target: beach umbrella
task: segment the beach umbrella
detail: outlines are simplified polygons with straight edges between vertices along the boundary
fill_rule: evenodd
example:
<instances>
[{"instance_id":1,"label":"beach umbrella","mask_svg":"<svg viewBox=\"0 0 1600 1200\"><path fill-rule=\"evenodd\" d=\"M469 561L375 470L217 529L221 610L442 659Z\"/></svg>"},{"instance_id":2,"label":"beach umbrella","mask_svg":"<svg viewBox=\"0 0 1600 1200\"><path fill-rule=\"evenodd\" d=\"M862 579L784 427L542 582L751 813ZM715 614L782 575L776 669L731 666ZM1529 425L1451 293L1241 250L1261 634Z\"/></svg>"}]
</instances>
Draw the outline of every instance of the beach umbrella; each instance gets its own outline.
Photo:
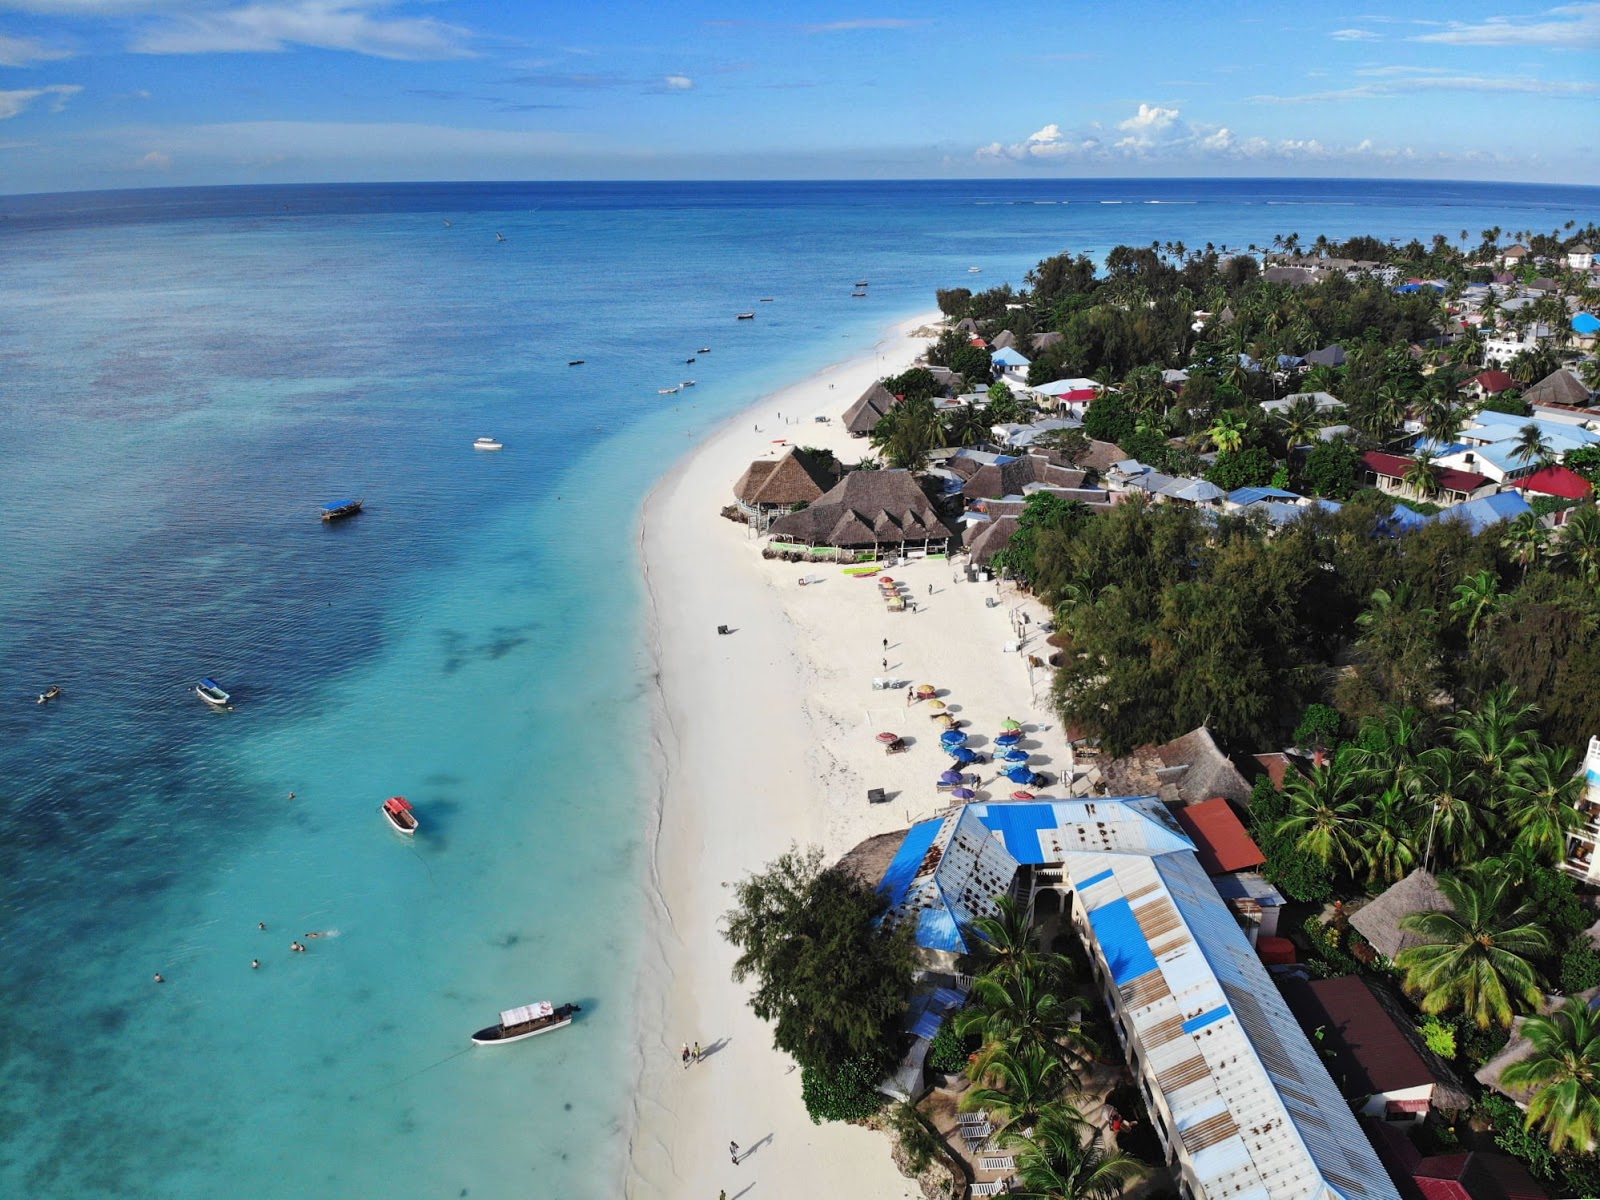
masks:
<instances>
[{"instance_id":1,"label":"beach umbrella","mask_svg":"<svg viewBox=\"0 0 1600 1200\"><path fill-rule=\"evenodd\" d=\"M877 740L881 743L888 744L898 740L898 735L892 732L883 731L877 734Z\"/></svg>"},{"instance_id":2,"label":"beach umbrella","mask_svg":"<svg viewBox=\"0 0 1600 1200\"><path fill-rule=\"evenodd\" d=\"M1011 795L1011 800L1022 801L1031 800L1035 798L1033 793L1025 790L1014 791Z\"/></svg>"},{"instance_id":3,"label":"beach umbrella","mask_svg":"<svg viewBox=\"0 0 1600 1200\"><path fill-rule=\"evenodd\" d=\"M946 708L945 702L937 700L930 701L929 708L935 711L940 711Z\"/></svg>"},{"instance_id":4,"label":"beach umbrella","mask_svg":"<svg viewBox=\"0 0 1600 1200\"><path fill-rule=\"evenodd\" d=\"M959 730L952 729L944 731L940 736L941 744L950 747L963 745L967 740L967 735Z\"/></svg>"},{"instance_id":5,"label":"beach umbrella","mask_svg":"<svg viewBox=\"0 0 1600 1200\"><path fill-rule=\"evenodd\" d=\"M878 580L880 584L892 584L895 582L891 577L885 576L879 576Z\"/></svg>"},{"instance_id":6,"label":"beach umbrella","mask_svg":"<svg viewBox=\"0 0 1600 1200\"><path fill-rule=\"evenodd\" d=\"M1002 727L1006 732L1019 731L1021 728L1020 723L1013 719L1008 718L1002 722Z\"/></svg>"},{"instance_id":7,"label":"beach umbrella","mask_svg":"<svg viewBox=\"0 0 1600 1200\"><path fill-rule=\"evenodd\" d=\"M1016 746L1021 740L1021 733L1005 733L996 737L995 742L1000 746L1008 749Z\"/></svg>"},{"instance_id":8,"label":"beach umbrella","mask_svg":"<svg viewBox=\"0 0 1600 1200\"><path fill-rule=\"evenodd\" d=\"M935 697L937 694L937 689L935 685L927 684L919 684L916 689L918 696L929 697Z\"/></svg>"},{"instance_id":9,"label":"beach umbrella","mask_svg":"<svg viewBox=\"0 0 1600 1200\"><path fill-rule=\"evenodd\" d=\"M955 798L965 800L969 800L975 798L976 793L969 788L960 787L952 789L950 794Z\"/></svg>"},{"instance_id":10,"label":"beach umbrella","mask_svg":"<svg viewBox=\"0 0 1600 1200\"><path fill-rule=\"evenodd\" d=\"M962 774L954 770L947 770L942 772L939 778L941 783L950 784L959 784L963 782L963 778Z\"/></svg>"},{"instance_id":11,"label":"beach umbrella","mask_svg":"<svg viewBox=\"0 0 1600 1200\"><path fill-rule=\"evenodd\" d=\"M976 761L976 754L972 751L960 746L944 747L955 761L964 765Z\"/></svg>"},{"instance_id":12,"label":"beach umbrella","mask_svg":"<svg viewBox=\"0 0 1600 1200\"><path fill-rule=\"evenodd\" d=\"M1026 763L1029 759L1029 754L1025 751L1015 748L1007 750L1002 756L1003 761L1014 763Z\"/></svg>"},{"instance_id":13,"label":"beach umbrella","mask_svg":"<svg viewBox=\"0 0 1600 1200\"><path fill-rule=\"evenodd\" d=\"M1016 784L1031 784L1034 774L1022 765L1008 769L1005 773L1006 777Z\"/></svg>"}]
</instances>

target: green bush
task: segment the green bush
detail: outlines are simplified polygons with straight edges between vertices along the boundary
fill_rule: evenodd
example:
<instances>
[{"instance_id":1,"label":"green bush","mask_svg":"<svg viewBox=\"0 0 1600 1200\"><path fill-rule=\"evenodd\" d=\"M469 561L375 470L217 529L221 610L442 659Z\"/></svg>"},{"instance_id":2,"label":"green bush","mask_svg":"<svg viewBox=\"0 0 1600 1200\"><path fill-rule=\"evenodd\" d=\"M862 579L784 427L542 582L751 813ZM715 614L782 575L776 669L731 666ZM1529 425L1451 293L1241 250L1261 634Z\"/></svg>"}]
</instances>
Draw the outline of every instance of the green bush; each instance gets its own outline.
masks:
<instances>
[{"instance_id":1,"label":"green bush","mask_svg":"<svg viewBox=\"0 0 1600 1200\"><path fill-rule=\"evenodd\" d=\"M1457 1053L1457 1042L1456 1031L1454 1027L1436 1017L1428 1017L1418 1028L1428 1048L1447 1061L1455 1058Z\"/></svg>"},{"instance_id":2,"label":"green bush","mask_svg":"<svg viewBox=\"0 0 1600 1200\"><path fill-rule=\"evenodd\" d=\"M1559 972L1559 986L1564 994L1571 995L1600 985L1600 954L1585 941L1573 945L1561 956Z\"/></svg>"},{"instance_id":3,"label":"green bush","mask_svg":"<svg viewBox=\"0 0 1600 1200\"><path fill-rule=\"evenodd\" d=\"M802 1067L802 1098L812 1122L863 1120L879 1110L886 1098L875 1089L881 1075L870 1056L859 1056L838 1064L826 1064Z\"/></svg>"},{"instance_id":4,"label":"green bush","mask_svg":"<svg viewBox=\"0 0 1600 1200\"><path fill-rule=\"evenodd\" d=\"M1475 1068L1483 1065L1503 1049L1509 1038L1509 1031L1493 1023L1488 1029L1481 1029L1469 1018L1459 1018L1456 1025L1456 1038L1459 1055Z\"/></svg>"},{"instance_id":5,"label":"green bush","mask_svg":"<svg viewBox=\"0 0 1600 1200\"><path fill-rule=\"evenodd\" d=\"M1310 944L1311 952L1318 960L1338 974L1358 973L1361 964L1345 950L1343 943L1343 931L1332 926L1323 924L1318 915L1314 914L1304 922L1302 927Z\"/></svg>"},{"instance_id":6,"label":"green bush","mask_svg":"<svg viewBox=\"0 0 1600 1200\"><path fill-rule=\"evenodd\" d=\"M1575 1197L1600 1197L1600 1154L1575 1152L1558 1155L1557 1167L1559 1178L1559 1195Z\"/></svg>"},{"instance_id":7,"label":"green bush","mask_svg":"<svg viewBox=\"0 0 1600 1200\"><path fill-rule=\"evenodd\" d=\"M888 1125L896 1135L906 1160L906 1165L913 1177L920 1174L929 1166L938 1150L938 1143L936 1137L923 1120L915 1105L904 1101L894 1105L889 1114Z\"/></svg>"},{"instance_id":8,"label":"green bush","mask_svg":"<svg viewBox=\"0 0 1600 1200\"><path fill-rule=\"evenodd\" d=\"M1556 1162L1555 1156L1540 1137L1526 1129L1524 1112L1510 1100L1500 1095L1490 1094L1481 1098L1476 1107L1476 1115L1490 1125L1496 1145L1507 1153L1523 1162L1536 1177L1548 1181L1554 1178Z\"/></svg>"},{"instance_id":9,"label":"green bush","mask_svg":"<svg viewBox=\"0 0 1600 1200\"><path fill-rule=\"evenodd\" d=\"M963 1039L955 1030L953 1020L945 1019L932 1041L926 1061L927 1068L938 1073L953 1074L966 1068L970 1052L976 1047L969 1047L967 1039Z\"/></svg>"}]
</instances>

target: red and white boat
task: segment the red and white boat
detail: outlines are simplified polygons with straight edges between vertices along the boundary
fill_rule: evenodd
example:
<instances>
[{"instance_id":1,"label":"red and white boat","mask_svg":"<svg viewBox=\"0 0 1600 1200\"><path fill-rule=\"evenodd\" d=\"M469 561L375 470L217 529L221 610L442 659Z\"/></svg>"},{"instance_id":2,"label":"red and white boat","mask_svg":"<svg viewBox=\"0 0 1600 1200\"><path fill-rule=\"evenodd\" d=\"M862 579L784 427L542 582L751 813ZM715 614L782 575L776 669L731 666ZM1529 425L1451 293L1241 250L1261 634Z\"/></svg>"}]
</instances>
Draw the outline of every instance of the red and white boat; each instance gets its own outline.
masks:
<instances>
[{"instance_id":1,"label":"red and white boat","mask_svg":"<svg viewBox=\"0 0 1600 1200\"><path fill-rule=\"evenodd\" d=\"M386 800L381 807L383 815L395 830L403 835L412 836L417 832L419 824L411 805L404 797L395 796Z\"/></svg>"}]
</instances>

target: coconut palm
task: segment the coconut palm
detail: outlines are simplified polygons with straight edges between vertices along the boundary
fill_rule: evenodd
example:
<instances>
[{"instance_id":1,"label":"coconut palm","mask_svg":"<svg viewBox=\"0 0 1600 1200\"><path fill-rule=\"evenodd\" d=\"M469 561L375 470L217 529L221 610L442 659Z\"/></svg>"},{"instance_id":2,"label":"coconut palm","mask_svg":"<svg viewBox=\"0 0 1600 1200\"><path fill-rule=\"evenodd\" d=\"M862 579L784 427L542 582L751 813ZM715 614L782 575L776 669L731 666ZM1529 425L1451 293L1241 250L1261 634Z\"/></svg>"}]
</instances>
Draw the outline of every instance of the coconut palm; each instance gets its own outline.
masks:
<instances>
[{"instance_id":1,"label":"coconut palm","mask_svg":"<svg viewBox=\"0 0 1600 1200\"><path fill-rule=\"evenodd\" d=\"M1412 458L1402 477L1402 483L1415 495L1424 499L1436 495L1440 489L1440 469L1437 465L1431 452L1423 451Z\"/></svg>"},{"instance_id":2,"label":"coconut palm","mask_svg":"<svg viewBox=\"0 0 1600 1200\"><path fill-rule=\"evenodd\" d=\"M1405 392L1394 382L1386 382L1378 388L1373 416L1379 438L1386 441L1401 427L1409 410L1410 402Z\"/></svg>"},{"instance_id":3,"label":"coconut palm","mask_svg":"<svg viewBox=\"0 0 1600 1200\"><path fill-rule=\"evenodd\" d=\"M1338 758L1307 775L1297 775L1283 788L1289 811L1279 826L1280 835L1293 838L1295 849L1325 864L1336 864L1351 872L1361 852L1365 831L1360 805L1352 795L1355 778Z\"/></svg>"},{"instance_id":4,"label":"coconut palm","mask_svg":"<svg viewBox=\"0 0 1600 1200\"><path fill-rule=\"evenodd\" d=\"M1516 1008L1532 1009L1540 1002L1539 978L1531 960L1551 953L1551 937L1538 920L1533 900L1519 897L1520 883L1493 863L1438 878L1438 885L1449 905L1448 910L1411 913L1401 919L1401 928L1419 935L1424 943L1399 952L1394 964L1404 972L1404 985L1428 1015L1459 1009L1482 1029L1494 1024L1509 1026Z\"/></svg>"},{"instance_id":5,"label":"coconut palm","mask_svg":"<svg viewBox=\"0 0 1600 1200\"><path fill-rule=\"evenodd\" d=\"M1416 863L1416 805L1403 789L1396 784L1384 790L1372 803L1366 819L1364 852L1368 863L1367 881L1388 886L1407 875Z\"/></svg>"},{"instance_id":6,"label":"coconut palm","mask_svg":"<svg viewBox=\"0 0 1600 1200\"><path fill-rule=\"evenodd\" d=\"M1487 629L1499 612L1502 599L1499 588L1499 581L1492 571L1485 569L1477 572L1455 586L1455 598L1450 605L1450 611L1466 618L1468 639L1474 638L1480 626Z\"/></svg>"},{"instance_id":7,"label":"coconut palm","mask_svg":"<svg viewBox=\"0 0 1600 1200\"><path fill-rule=\"evenodd\" d=\"M1520 515L1507 525L1502 536L1502 544L1513 561L1522 566L1522 579L1526 579L1527 568L1548 548L1550 537L1549 532L1535 513L1529 512Z\"/></svg>"},{"instance_id":8,"label":"coconut palm","mask_svg":"<svg viewBox=\"0 0 1600 1200\"><path fill-rule=\"evenodd\" d=\"M1520 428L1511 457L1523 465L1536 464L1541 467L1549 466L1555 462L1554 452L1549 441L1537 424L1530 422Z\"/></svg>"},{"instance_id":9,"label":"coconut palm","mask_svg":"<svg viewBox=\"0 0 1600 1200\"><path fill-rule=\"evenodd\" d=\"M1003 1055L1045 1053L1061 1061L1066 1078L1062 1081L1076 1085L1078 1072L1087 1066L1092 1040L1081 1020L1082 1003L1063 992L1055 978L1040 974L992 972L974 979L968 1005L955 1018L956 1031L964 1036L978 1035L984 1044L968 1072L976 1079L986 1074L992 1061Z\"/></svg>"},{"instance_id":10,"label":"coconut palm","mask_svg":"<svg viewBox=\"0 0 1600 1200\"><path fill-rule=\"evenodd\" d=\"M1321 419L1316 400L1308 396L1303 396L1292 401L1279 417L1280 431L1289 450L1309 442L1321 428Z\"/></svg>"},{"instance_id":11,"label":"coconut palm","mask_svg":"<svg viewBox=\"0 0 1600 1200\"><path fill-rule=\"evenodd\" d=\"M1206 435L1214 447L1221 453L1228 453L1236 451L1242 447L1247 428L1243 419L1233 414L1224 412L1216 417Z\"/></svg>"},{"instance_id":12,"label":"coconut palm","mask_svg":"<svg viewBox=\"0 0 1600 1200\"><path fill-rule=\"evenodd\" d=\"M1424 435L1434 446L1444 446L1452 443L1461 425L1460 411L1448 395L1435 393L1427 398L1422 409L1422 426Z\"/></svg>"},{"instance_id":13,"label":"coconut palm","mask_svg":"<svg viewBox=\"0 0 1600 1200\"><path fill-rule=\"evenodd\" d=\"M996 897L996 916L976 918L969 927L976 936L970 939L977 975L1031 975L1037 977L1046 966L1046 957L1042 952L1031 906L1022 906L1010 897ZM1060 956L1050 955L1050 966L1065 971L1071 968Z\"/></svg>"},{"instance_id":14,"label":"coconut palm","mask_svg":"<svg viewBox=\"0 0 1600 1200\"><path fill-rule=\"evenodd\" d=\"M1472 711L1459 711L1452 719L1449 739L1453 749L1464 757L1469 768L1479 778L1484 800L1493 803L1507 774L1525 760L1536 741L1528 726L1536 712L1535 706L1517 700L1515 687L1502 683L1481 695Z\"/></svg>"},{"instance_id":15,"label":"coconut palm","mask_svg":"<svg viewBox=\"0 0 1600 1200\"><path fill-rule=\"evenodd\" d=\"M1358 740L1344 751L1352 768L1381 788L1387 788L1403 781L1416 758L1428 746L1428 724L1419 710L1413 707L1388 704L1379 717L1364 719Z\"/></svg>"},{"instance_id":16,"label":"coconut palm","mask_svg":"<svg viewBox=\"0 0 1600 1200\"><path fill-rule=\"evenodd\" d=\"M1553 554L1564 567L1592 586L1600 584L1600 513L1592 503L1572 510L1567 520L1561 527L1554 540Z\"/></svg>"},{"instance_id":17,"label":"coconut palm","mask_svg":"<svg viewBox=\"0 0 1600 1200\"><path fill-rule=\"evenodd\" d=\"M985 1066L982 1085L970 1088L962 1097L960 1108L965 1111L985 1109L1002 1129L1026 1129L1038 1126L1043 1118L1052 1117L1066 1121L1082 1121L1081 1113L1061 1099L1064 1089L1072 1083L1060 1059L1040 1049L1016 1051L1002 1050L990 1056Z\"/></svg>"},{"instance_id":18,"label":"coconut palm","mask_svg":"<svg viewBox=\"0 0 1600 1200\"><path fill-rule=\"evenodd\" d=\"M1121 1151L1107 1151L1098 1132L1085 1143L1080 1124L1055 1116L1042 1119L1032 1134L1008 1133L1000 1139L1007 1146L1017 1148L1019 1186L1007 1194L1027 1200L1114 1200L1128 1184L1148 1172L1144 1163Z\"/></svg>"},{"instance_id":19,"label":"coconut palm","mask_svg":"<svg viewBox=\"0 0 1600 1200\"><path fill-rule=\"evenodd\" d=\"M1590 1150L1600 1138L1600 1016L1577 997L1570 997L1555 1012L1530 1016L1522 1027L1522 1035L1533 1044L1533 1054L1505 1068L1500 1081L1505 1087L1532 1089L1527 1118L1528 1127L1539 1127L1547 1136L1551 1150Z\"/></svg>"},{"instance_id":20,"label":"coconut palm","mask_svg":"<svg viewBox=\"0 0 1600 1200\"><path fill-rule=\"evenodd\" d=\"M1540 747L1522 760L1509 774L1502 807L1508 822L1516 832L1514 846L1547 865L1557 865L1567 856L1567 834L1580 824L1582 817L1576 805L1585 787L1585 779L1575 771L1575 753L1569 748Z\"/></svg>"},{"instance_id":21,"label":"coconut palm","mask_svg":"<svg viewBox=\"0 0 1600 1200\"><path fill-rule=\"evenodd\" d=\"M1404 788L1423 809L1423 866L1431 871L1437 862L1466 862L1482 848L1486 839L1484 824L1486 813L1475 799L1482 786L1466 757L1449 747L1433 747L1419 755L1403 781Z\"/></svg>"}]
</instances>

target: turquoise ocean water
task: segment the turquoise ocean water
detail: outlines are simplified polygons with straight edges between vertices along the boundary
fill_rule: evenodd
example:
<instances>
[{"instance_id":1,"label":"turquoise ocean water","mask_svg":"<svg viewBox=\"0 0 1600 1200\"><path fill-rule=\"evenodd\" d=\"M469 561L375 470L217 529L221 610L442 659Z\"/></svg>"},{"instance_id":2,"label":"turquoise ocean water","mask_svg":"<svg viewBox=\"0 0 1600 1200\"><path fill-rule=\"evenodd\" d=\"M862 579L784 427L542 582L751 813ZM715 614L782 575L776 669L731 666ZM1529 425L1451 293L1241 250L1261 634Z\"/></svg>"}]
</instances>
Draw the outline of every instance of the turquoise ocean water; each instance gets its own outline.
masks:
<instances>
[{"instance_id":1,"label":"turquoise ocean water","mask_svg":"<svg viewBox=\"0 0 1600 1200\"><path fill-rule=\"evenodd\" d=\"M0 199L0 1122L0 1195L37 1197L616 1196L625 1146L647 795L648 688L634 538L640 500L694 438L773 387L869 346L887 321L929 308L934 287L1014 284L1042 254L1172 240L1240 245L1279 233L1416 235L1559 225L1596 216L1596 189L1312 182L1036 182L928 184L453 185L227 189ZM543 998L585 1006L573 1029L507 1049L459 1052L499 1008ZM384 828L376 807L397 792L416 803L425 831L411 846ZM190 689L205 674L234 691L235 712L210 713ZM343 495L365 498L366 514L326 528L316 506ZM506 442L499 455L469 448L480 433ZM42 708L32 696L51 682L67 694ZM665 398L656 390L692 378L699 386ZM302 956L288 942L325 929Z\"/></svg>"}]
</instances>

